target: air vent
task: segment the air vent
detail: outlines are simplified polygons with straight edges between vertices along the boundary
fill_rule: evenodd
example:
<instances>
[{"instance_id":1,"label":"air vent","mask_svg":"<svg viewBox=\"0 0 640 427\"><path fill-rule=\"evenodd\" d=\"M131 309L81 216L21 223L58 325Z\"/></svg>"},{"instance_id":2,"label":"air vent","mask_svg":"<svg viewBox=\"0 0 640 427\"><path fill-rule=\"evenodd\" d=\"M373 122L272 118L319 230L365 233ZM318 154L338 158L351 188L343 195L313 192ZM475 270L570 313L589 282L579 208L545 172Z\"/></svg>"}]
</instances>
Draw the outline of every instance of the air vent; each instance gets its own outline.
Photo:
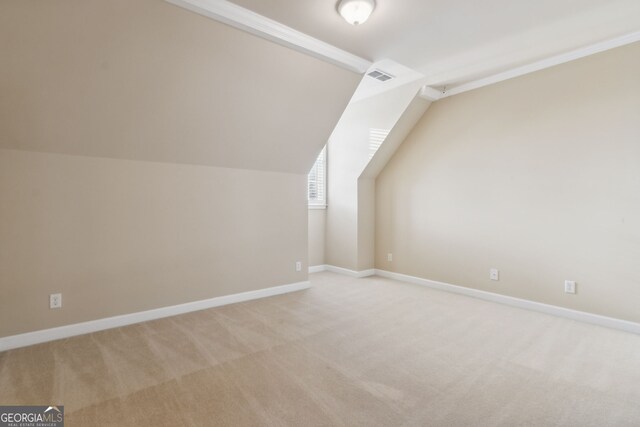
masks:
<instances>
[{"instance_id":1,"label":"air vent","mask_svg":"<svg viewBox=\"0 0 640 427\"><path fill-rule=\"evenodd\" d=\"M385 82L395 77L391 75L380 70L375 69L367 74L367 75L380 81Z\"/></svg>"}]
</instances>

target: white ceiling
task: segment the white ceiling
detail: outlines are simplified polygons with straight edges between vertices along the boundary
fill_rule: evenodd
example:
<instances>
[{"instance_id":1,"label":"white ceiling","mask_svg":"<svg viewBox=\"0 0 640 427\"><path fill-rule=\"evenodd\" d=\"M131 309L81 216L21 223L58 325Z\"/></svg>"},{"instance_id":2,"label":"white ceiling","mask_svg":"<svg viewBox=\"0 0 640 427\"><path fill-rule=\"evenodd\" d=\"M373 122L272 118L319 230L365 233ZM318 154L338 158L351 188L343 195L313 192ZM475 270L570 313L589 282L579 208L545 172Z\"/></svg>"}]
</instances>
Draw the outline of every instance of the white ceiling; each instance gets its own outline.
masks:
<instances>
[{"instance_id":1,"label":"white ceiling","mask_svg":"<svg viewBox=\"0 0 640 427\"><path fill-rule=\"evenodd\" d=\"M336 11L336 0L231 0L236 4L371 61L390 59L420 72L426 76L426 83L432 85L459 84L591 44L640 30L640 0L377 0L377 7L370 19L363 25L354 27L343 21Z\"/></svg>"}]
</instances>

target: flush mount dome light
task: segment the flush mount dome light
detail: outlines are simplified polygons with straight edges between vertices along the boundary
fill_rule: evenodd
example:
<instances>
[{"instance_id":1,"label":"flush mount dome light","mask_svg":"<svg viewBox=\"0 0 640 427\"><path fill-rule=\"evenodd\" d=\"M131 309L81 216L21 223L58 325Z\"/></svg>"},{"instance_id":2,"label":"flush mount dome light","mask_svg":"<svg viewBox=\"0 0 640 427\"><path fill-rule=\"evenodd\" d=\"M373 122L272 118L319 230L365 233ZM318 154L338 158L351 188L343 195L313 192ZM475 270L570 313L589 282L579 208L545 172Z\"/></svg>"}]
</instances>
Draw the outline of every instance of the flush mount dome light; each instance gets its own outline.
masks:
<instances>
[{"instance_id":1,"label":"flush mount dome light","mask_svg":"<svg viewBox=\"0 0 640 427\"><path fill-rule=\"evenodd\" d=\"M364 23L369 18L375 7L375 0L341 0L338 4L338 11L343 18L349 23L353 25L358 25Z\"/></svg>"}]
</instances>

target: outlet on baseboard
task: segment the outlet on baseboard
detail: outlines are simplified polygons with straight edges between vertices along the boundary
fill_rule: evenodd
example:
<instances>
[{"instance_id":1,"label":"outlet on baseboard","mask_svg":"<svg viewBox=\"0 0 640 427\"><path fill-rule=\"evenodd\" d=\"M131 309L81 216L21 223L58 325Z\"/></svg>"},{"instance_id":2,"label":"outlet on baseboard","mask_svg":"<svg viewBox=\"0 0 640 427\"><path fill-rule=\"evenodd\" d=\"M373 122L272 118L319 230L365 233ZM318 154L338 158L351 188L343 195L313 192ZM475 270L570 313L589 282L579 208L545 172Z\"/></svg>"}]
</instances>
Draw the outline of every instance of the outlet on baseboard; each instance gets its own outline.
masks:
<instances>
[{"instance_id":1,"label":"outlet on baseboard","mask_svg":"<svg viewBox=\"0 0 640 427\"><path fill-rule=\"evenodd\" d=\"M493 268L491 269L490 270L490 275L489 273L490 280L497 281L499 281L499 270L494 268Z\"/></svg>"},{"instance_id":2,"label":"outlet on baseboard","mask_svg":"<svg viewBox=\"0 0 640 427\"><path fill-rule=\"evenodd\" d=\"M57 309L62 307L62 296L61 292L56 294L50 294L50 309Z\"/></svg>"},{"instance_id":3,"label":"outlet on baseboard","mask_svg":"<svg viewBox=\"0 0 640 427\"><path fill-rule=\"evenodd\" d=\"M576 283L575 281L565 280L564 287L564 289L565 293L574 294L576 294Z\"/></svg>"},{"instance_id":4,"label":"outlet on baseboard","mask_svg":"<svg viewBox=\"0 0 640 427\"><path fill-rule=\"evenodd\" d=\"M296 272L298 272L302 271L302 263L303 262L297 261L295 265Z\"/></svg>"},{"instance_id":5,"label":"outlet on baseboard","mask_svg":"<svg viewBox=\"0 0 640 427\"><path fill-rule=\"evenodd\" d=\"M388 253L387 256L387 261L390 262L393 260L393 256L392 253Z\"/></svg>"}]
</instances>

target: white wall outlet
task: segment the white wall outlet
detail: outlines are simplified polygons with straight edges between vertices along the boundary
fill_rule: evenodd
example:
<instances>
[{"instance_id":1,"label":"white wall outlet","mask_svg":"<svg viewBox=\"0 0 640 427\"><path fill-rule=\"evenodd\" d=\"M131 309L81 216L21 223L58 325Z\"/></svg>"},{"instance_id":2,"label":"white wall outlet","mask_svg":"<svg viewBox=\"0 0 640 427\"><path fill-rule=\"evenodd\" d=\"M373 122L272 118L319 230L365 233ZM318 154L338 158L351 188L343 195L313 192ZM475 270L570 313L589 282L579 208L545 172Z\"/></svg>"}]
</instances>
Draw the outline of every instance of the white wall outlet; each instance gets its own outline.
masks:
<instances>
[{"instance_id":1,"label":"white wall outlet","mask_svg":"<svg viewBox=\"0 0 640 427\"><path fill-rule=\"evenodd\" d=\"M295 265L296 272L298 272L302 271L302 263L303 262L297 261Z\"/></svg>"},{"instance_id":2,"label":"white wall outlet","mask_svg":"<svg viewBox=\"0 0 640 427\"><path fill-rule=\"evenodd\" d=\"M574 294L576 294L576 283L575 281L565 280L564 287L564 289L565 293Z\"/></svg>"},{"instance_id":3,"label":"white wall outlet","mask_svg":"<svg viewBox=\"0 0 640 427\"><path fill-rule=\"evenodd\" d=\"M50 309L57 309L62 307L62 296L61 292L56 294L50 294Z\"/></svg>"},{"instance_id":4,"label":"white wall outlet","mask_svg":"<svg viewBox=\"0 0 640 427\"><path fill-rule=\"evenodd\" d=\"M499 281L499 270L494 268L493 267L490 271L489 276L490 276L490 280L497 281Z\"/></svg>"},{"instance_id":5,"label":"white wall outlet","mask_svg":"<svg viewBox=\"0 0 640 427\"><path fill-rule=\"evenodd\" d=\"M391 262L393 258L393 257L392 253L388 253L387 256L387 261Z\"/></svg>"}]
</instances>

